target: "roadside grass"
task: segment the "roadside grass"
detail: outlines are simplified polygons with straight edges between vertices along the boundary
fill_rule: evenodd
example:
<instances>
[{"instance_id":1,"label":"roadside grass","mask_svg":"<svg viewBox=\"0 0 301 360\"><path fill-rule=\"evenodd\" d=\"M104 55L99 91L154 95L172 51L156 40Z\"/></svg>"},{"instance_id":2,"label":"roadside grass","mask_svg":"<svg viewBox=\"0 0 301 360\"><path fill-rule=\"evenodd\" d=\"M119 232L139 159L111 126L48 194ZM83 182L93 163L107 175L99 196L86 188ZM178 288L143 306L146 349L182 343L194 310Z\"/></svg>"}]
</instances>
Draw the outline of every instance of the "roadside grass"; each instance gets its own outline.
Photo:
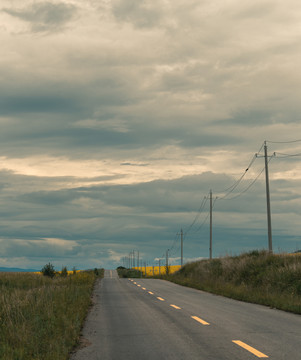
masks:
<instances>
[{"instance_id":1,"label":"roadside grass","mask_svg":"<svg viewBox=\"0 0 301 360\"><path fill-rule=\"evenodd\" d=\"M68 359L70 351L77 345L81 328L91 302L91 296L94 284L97 277L94 271L83 271L66 277L58 276L52 278L32 273L0 273L0 359L7 360L63 360Z\"/></svg>"},{"instance_id":2,"label":"roadside grass","mask_svg":"<svg viewBox=\"0 0 301 360\"><path fill-rule=\"evenodd\" d=\"M301 314L301 256L288 254L273 255L265 251L257 251L257 250L237 256L218 258L211 260L203 260L196 262L187 264L175 274L161 277L167 280L186 286L191 287L224 296L248 302L256 303L291 312Z\"/></svg>"}]
</instances>

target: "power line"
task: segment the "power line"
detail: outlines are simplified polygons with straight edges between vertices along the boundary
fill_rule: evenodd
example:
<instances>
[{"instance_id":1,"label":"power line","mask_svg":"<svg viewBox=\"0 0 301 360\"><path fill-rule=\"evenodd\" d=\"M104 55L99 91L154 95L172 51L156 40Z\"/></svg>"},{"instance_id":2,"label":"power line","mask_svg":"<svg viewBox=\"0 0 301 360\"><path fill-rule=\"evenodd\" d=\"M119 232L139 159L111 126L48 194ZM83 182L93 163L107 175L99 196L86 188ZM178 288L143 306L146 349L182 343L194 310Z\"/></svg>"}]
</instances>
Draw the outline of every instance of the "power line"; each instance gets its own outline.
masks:
<instances>
[{"instance_id":1,"label":"power line","mask_svg":"<svg viewBox=\"0 0 301 360\"><path fill-rule=\"evenodd\" d=\"M210 212L208 212L208 213L202 224L198 227L200 228L198 228L194 231L196 232L200 231L205 224L208 219L208 218L210 214ZM213 209L215 204L215 203L218 198L216 197L214 200L212 207Z\"/></svg>"},{"instance_id":2,"label":"power line","mask_svg":"<svg viewBox=\"0 0 301 360\"><path fill-rule=\"evenodd\" d=\"M249 164L244 172L238 180L231 186L227 188L222 191L217 191L220 192L227 192L224 196L219 199L224 199L234 191L240 183L245 176L248 171L251 167L256 159L257 159L258 155L261 151L264 145L264 142L259 149L257 153L255 153Z\"/></svg>"},{"instance_id":3,"label":"power line","mask_svg":"<svg viewBox=\"0 0 301 360\"><path fill-rule=\"evenodd\" d=\"M239 197L248 191L254 184L258 179L265 169L265 167L263 167L261 171L260 171L256 177L247 187L247 188L242 191L238 194L230 198L226 199L226 198L232 191L227 194L224 196L220 198L219 196L218 199L219 200L231 200L235 199ZM275 154L274 152L273 156L270 156L270 158L268 162L269 163ZM257 152L255 155L256 159L258 156Z\"/></svg>"},{"instance_id":4,"label":"power line","mask_svg":"<svg viewBox=\"0 0 301 360\"><path fill-rule=\"evenodd\" d=\"M184 236L185 238L187 234L191 229L201 215L207 202L208 198L209 197L205 196L202 201L200 208L199 207L198 212L193 221L187 229L184 234Z\"/></svg>"},{"instance_id":5,"label":"power line","mask_svg":"<svg viewBox=\"0 0 301 360\"><path fill-rule=\"evenodd\" d=\"M232 197L227 199L223 198L218 198L218 200L231 200L235 199L239 197L248 191L254 184L258 179L265 169L265 167L263 167L263 168L256 177L249 185L248 187L238 194ZM271 159L270 157L269 161L269 163Z\"/></svg>"},{"instance_id":6,"label":"power line","mask_svg":"<svg viewBox=\"0 0 301 360\"><path fill-rule=\"evenodd\" d=\"M301 153L295 154L287 154L276 152L274 153L277 155L283 155L279 158L283 158L292 157L301 156Z\"/></svg>"},{"instance_id":7,"label":"power line","mask_svg":"<svg viewBox=\"0 0 301 360\"><path fill-rule=\"evenodd\" d=\"M301 142L301 138L300 140L286 141L270 141L266 140L267 143L282 144L292 143Z\"/></svg>"},{"instance_id":8,"label":"power line","mask_svg":"<svg viewBox=\"0 0 301 360\"><path fill-rule=\"evenodd\" d=\"M176 233L175 238L171 247L169 250L172 251L175 246L177 241L179 237L179 235L180 234Z\"/></svg>"}]
</instances>

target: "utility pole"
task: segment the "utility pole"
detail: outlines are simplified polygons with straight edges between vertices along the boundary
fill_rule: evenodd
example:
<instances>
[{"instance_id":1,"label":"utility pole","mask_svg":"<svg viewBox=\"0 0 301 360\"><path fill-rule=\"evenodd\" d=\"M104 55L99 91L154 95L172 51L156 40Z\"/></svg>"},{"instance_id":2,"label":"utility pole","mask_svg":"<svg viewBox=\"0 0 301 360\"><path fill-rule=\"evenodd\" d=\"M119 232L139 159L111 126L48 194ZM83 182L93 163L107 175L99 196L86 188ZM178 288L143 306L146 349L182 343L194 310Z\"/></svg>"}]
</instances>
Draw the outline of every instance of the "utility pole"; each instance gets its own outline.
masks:
<instances>
[{"instance_id":1,"label":"utility pole","mask_svg":"<svg viewBox=\"0 0 301 360\"><path fill-rule=\"evenodd\" d=\"M264 141L264 147L265 167L266 187L266 193L267 209L267 213L268 233L268 242L269 252L271 253L273 252L272 243L272 236L271 217L270 200L269 181L268 165L268 161L267 148L266 141Z\"/></svg>"},{"instance_id":2,"label":"utility pole","mask_svg":"<svg viewBox=\"0 0 301 360\"><path fill-rule=\"evenodd\" d=\"M137 259L137 263L138 261L137 268L138 266L138 271L140 271L140 267L139 258L139 252L138 250Z\"/></svg>"},{"instance_id":3,"label":"utility pole","mask_svg":"<svg viewBox=\"0 0 301 360\"><path fill-rule=\"evenodd\" d=\"M183 231L181 227L181 267L183 267Z\"/></svg>"},{"instance_id":4,"label":"utility pole","mask_svg":"<svg viewBox=\"0 0 301 360\"><path fill-rule=\"evenodd\" d=\"M210 260L212 259L212 190L210 190L210 244L209 248Z\"/></svg>"},{"instance_id":5,"label":"utility pole","mask_svg":"<svg viewBox=\"0 0 301 360\"><path fill-rule=\"evenodd\" d=\"M158 262L159 260L159 275L161 275L161 261L159 258Z\"/></svg>"},{"instance_id":6,"label":"utility pole","mask_svg":"<svg viewBox=\"0 0 301 360\"><path fill-rule=\"evenodd\" d=\"M167 250L166 253L166 274L167 276L169 272L169 268L168 265L169 267L168 262L168 251L170 250Z\"/></svg>"}]
</instances>

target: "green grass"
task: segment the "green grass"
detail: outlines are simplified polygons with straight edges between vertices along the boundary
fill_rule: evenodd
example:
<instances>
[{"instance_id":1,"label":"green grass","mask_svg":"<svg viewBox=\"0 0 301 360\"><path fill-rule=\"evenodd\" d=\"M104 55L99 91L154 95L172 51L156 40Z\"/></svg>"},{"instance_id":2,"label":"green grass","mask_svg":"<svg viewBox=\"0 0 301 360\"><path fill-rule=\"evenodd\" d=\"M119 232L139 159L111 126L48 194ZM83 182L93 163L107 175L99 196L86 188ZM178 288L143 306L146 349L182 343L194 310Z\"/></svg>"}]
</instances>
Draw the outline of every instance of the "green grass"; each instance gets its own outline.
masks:
<instances>
[{"instance_id":1,"label":"green grass","mask_svg":"<svg viewBox=\"0 0 301 360\"><path fill-rule=\"evenodd\" d=\"M256 303L296 313L301 314L301 256L287 254L273 255L263 251L252 251L252 252L232 257L231 256L210 260L204 260L188 264L175 274L165 277L168 280L183 285L244 301Z\"/></svg>"},{"instance_id":2,"label":"green grass","mask_svg":"<svg viewBox=\"0 0 301 360\"><path fill-rule=\"evenodd\" d=\"M53 279L38 274L24 273L0 273L0 360L59 360L68 359L70 351L75 347L78 341L81 328L91 302L91 295L95 281L97 277L93 270L89 272L82 272L66 277L57 277Z\"/></svg>"}]
</instances>

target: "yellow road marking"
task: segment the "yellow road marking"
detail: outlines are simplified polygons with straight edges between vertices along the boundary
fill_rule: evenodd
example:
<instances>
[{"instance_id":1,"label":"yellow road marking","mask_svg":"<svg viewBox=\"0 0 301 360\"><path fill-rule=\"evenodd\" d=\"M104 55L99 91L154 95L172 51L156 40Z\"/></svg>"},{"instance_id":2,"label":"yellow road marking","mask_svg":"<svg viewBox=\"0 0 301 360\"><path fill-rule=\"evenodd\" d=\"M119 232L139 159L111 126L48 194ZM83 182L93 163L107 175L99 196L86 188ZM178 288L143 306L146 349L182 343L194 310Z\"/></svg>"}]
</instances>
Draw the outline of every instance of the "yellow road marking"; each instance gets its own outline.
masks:
<instances>
[{"instance_id":1,"label":"yellow road marking","mask_svg":"<svg viewBox=\"0 0 301 360\"><path fill-rule=\"evenodd\" d=\"M191 316L191 318L195 320L204 325L211 325L209 323L203 320L196 316Z\"/></svg>"},{"instance_id":2,"label":"yellow road marking","mask_svg":"<svg viewBox=\"0 0 301 360\"><path fill-rule=\"evenodd\" d=\"M150 290L148 293L152 295L154 295L154 292L153 294Z\"/></svg>"},{"instance_id":3,"label":"yellow road marking","mask_svg":"<svg viewBox=\"0 0 301 360\"><path fill-rule=\"evenodd\" d=\"M176 309L181 309L181 308L175 305L171 304L170 306Z\"/></svg>"},{"instance_id":4,"label":"yellow road marking","mask_svg":"<svg viewBox=\"0 0 301 360\"><path fill-rule=\"evenodd\" d=\"M268 356L264 354L252 347L246 344L241 341L237 340L233 340L232 342L240 346L250 352L256 356L260 358L268 358Z\"/></svg>"},{"instance_id":5,"label":"yellow road marking","mask_svg":"<svg viewBox=\"0 0 301 360\"><path fill-rule=\"evenodd\" d=\"M146 288L142 287L143 290L146 290Z\"/></svg>"},{"instance_id":6,"label":"yellow road marking","mask_svg":"<svg viewBox=\"0 0 301 360\"><path fill-rule=\"evenodd\" d=\"M138 284L137 286L140 287L142 286Z\"/></svg>"},{"instance_id":7,"label":"yellow road marking","mask_svg":"<svg viewBox=\"0 0 301 360\"><path fill-rule=\"evenodd\" d=\"M136 285L138 283L134 282L132 283Z\"/></svg>"},{"instance_id":8,"label":"yellow road marking","mask_svg":"<svg viewBox=\"0 0 301 360\"><path fill-rule=\"evenodd\" d=\"M166 300L160 297L157 297L157 299L161 301L165 301Z\"/></svg>"}]
</instances>

